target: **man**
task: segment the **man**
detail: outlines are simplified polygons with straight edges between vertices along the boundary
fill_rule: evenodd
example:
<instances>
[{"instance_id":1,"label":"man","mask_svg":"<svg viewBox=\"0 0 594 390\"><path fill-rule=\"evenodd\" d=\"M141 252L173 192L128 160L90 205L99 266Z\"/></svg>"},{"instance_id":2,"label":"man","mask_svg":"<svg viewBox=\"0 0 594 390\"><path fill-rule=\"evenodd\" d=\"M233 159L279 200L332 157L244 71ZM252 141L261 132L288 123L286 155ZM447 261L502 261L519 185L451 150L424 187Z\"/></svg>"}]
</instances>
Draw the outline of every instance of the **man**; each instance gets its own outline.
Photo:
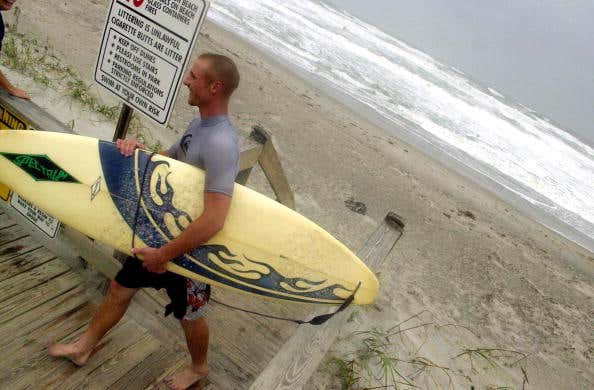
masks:
<instances>
[{"instance_id":1,"label":"man","mask_svg":"<svg viewBox=\"0 0 594 390\"><path fill-rule=\"evenodd\" d=\"M31 99L27 92L16 87L12 85L2 72L0 70L0 87L4 89L12 95L17 97L27 99ZM4 23L1 12L11 10L16 0L0 0L0 52L2 48L2 43L4 38L5 32L5 28Z\"/></svg>"},{"instance_id":2,"label":"man","mask_svg":"<svg viewBox=\"0 0 594 390\"><path fill-rule=\"evenodd\" d=\"M204 309L210 293L210 286L165 271L167 262L201 245L222 229L230 206L234 182L239 169L239 140L228 116L228 101L239 82L239 74L232 60L223 56L212 54L203 54L197 59L184 81L189 90L188 104L199 107L200 118L192 121L182 138L163 154L205 169L206 175L203 213L187 227L181 235L160 248L133 248L132 252L144 261L128 258L123 267L111 284L107 295L84 334L76 341L70 344L56 344L49 347L49 355L67 357L78 365L85 365L98 341L122 318L138 287L166 288L171 299L174 315L180 319L193 362L181 372L164 380L171 389L186 389L207 375L208 326L204 317ZM132 156L136 148L143 148L143 145L134 140L118 140L117 145L123 155ZM182 290L181 297L173 291Z\"/></svg>"}]
</instances>

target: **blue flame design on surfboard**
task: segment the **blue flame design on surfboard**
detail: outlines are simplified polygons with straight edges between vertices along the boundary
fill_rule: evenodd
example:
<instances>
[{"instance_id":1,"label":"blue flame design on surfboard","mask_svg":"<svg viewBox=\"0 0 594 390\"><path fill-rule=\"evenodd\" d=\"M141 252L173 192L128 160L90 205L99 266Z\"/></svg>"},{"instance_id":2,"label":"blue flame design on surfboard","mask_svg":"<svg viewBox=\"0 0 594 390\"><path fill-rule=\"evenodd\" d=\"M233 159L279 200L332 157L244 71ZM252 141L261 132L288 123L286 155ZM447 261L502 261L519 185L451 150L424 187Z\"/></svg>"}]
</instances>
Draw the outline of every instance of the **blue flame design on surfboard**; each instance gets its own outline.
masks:
<instances>
[{"instance_id":1,"label":"blue flame design on surfboard","mask_svg":"<svg viewBox=\"0 0 594 390\"><path fill-rule=\"evenodd\" d=\"M191 218L187 212L177 209L173 204L174 190L167 181L169 165L167 161L149 161L151 155L140 150L137 154L138 175L135 174L135 158L122 156L113 143L100 141L99 150L104 177L111 197L119 212L131 229L134 229L135 216L138 210L135 232L148 246L159 247L174 238L165 224L165 215L171 215L180 231L191 222ZM341 304L345 298L336 295L335 291L342 290L347 297L352 291L339 284L314 289L320 285L325 284L327 280L313 281L302 278L286 278L267 263L236 254L224 245L202 245L186 255L173 259L174 263L190 271L206 278L244 291L275 298L303 302L311 302L323 300L329 303ZM208 255L214 255L224 264L256 265L265 268L267 272L262 272L255 269L244 271L234 270L238 273L258 274L258 279L242 277L222 268L210 259ZM138 189L142 185L142 201L145 207L137 207L139 197ZM151 184L153 180L152 190L159 198L159 205L151 195ZM283 285L289 286L292 290L285 289ZM222 278L218 273L228 276ZM290 294L290 296L276 293ZM159 170L164 173L155 172Z\"/></svg>"}]
</instances>

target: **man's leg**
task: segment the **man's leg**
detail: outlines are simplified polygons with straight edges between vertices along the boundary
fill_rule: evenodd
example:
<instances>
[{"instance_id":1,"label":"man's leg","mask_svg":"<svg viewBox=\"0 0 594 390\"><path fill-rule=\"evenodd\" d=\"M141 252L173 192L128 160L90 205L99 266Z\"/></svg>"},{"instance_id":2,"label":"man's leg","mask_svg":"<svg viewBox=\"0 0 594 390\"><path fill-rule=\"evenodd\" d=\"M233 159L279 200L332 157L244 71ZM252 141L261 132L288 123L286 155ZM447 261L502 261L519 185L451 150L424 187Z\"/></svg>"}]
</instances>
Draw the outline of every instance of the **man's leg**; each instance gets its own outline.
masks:
<instances>
[{"instance_id":1,"label":"man's leg","mask_svg":"<svg viewBox=\"0 0 594 390\"><path fill-rule=\"evenodd\" d=\"M201 379L208 375L208 367L207 356L209 337L209 331L206 319L202 317L195 320L180 320L186 337L187 344L193 363L180 372L167 378L164 380L170 389L179 390L184 390L191 386Z\"/></svg>"},{"instance_id":2,"label":"man's leg","mask_svg":"<svg viewBox=\"0 0 594 390\"><path fill-rule=\"evenodd\" d=\"M124 315L134 295L139 290L124 287L115 281L111 281L108 293L92 320L89 327L81 337L73 343L65 344L57 344L51 345L48 349L49 355L57 357L64 357L69 359L77 365L81 366L86 364L93 349L98 342Z\"/></svg>"}]
</instances>

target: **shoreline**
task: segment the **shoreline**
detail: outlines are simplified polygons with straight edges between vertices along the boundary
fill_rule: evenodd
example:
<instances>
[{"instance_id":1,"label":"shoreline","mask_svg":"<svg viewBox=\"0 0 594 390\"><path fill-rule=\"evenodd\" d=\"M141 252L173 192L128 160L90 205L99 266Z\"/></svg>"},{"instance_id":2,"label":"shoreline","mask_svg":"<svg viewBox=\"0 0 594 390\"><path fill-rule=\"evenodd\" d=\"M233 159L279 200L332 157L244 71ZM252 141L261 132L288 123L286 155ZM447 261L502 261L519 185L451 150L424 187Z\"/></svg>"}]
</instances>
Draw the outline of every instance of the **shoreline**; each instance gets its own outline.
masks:
<instances>
[{"instance_id":1,"label":"shoreline","mask_svg":"<svg viewBox=\"0 0 594 390\"><path fill-rule=\"evenodd\" d=\"M452 335L452 340L428 343L425 352L429 358L440 359L446 345L457 340L475 345L493 345L527 351L532 355L526 366L533 387L576 388L594 385L589 313L594 295L591 278L572 264L584 264L586 269L591 269L594 259L591 253L527 217L465 177L373 124L281 66L259 50L212 23L206 23L195 52L214 51L229 55L238 63L243 80L232 105L234 122L242 133L259 122L273 134L290 184L295 192L298 211L326 229L352 249L360 247L386 213L393 210L404 217L406 224L404 235L388 258L381 272L382 292L377 304L381 311L365 310L358 321L360 327L388 327L423 310L431 312L442 322L464 324L476 331L477 337ZM105 12L96 13L106 5L94 3L86 7L76 4L65 4L55 8L52 2L43 0L33 5L24 4L18 31L37 33L46 31L49 42L89 80L96 58L94 42L101 33ZM196 113L185 106L186 91L182 89L173 114L172 130L152 130L166 142L176 137ZM270 190L262 173L256 168L247 185L269 196ZM499 383L521 384L520 374L505 371L495 374ZM365 215L353 212L343 204L349 199L362 202L368 207ZM322 387L326 377L322 367L311 382ZM60 24L60 15L66 15L80 22L68 27ZM419 345L418 337L406 336L409 342ZM491 379L477 378L475 384L490 383ZM33 97L37 103L45 97L42 92ZM74 41L73 36L85 37Z\"/></svg>"},{"instance_id":2,"label":"shoreline","mask_svg":"<svg viewBox=\"0 0 594 390\"><path fill-rule=\"evenodd\" d=\"M565 222L533 205L529 201L518 195L501 183L472 167L455 160L447 153L422 138L404 130L404 122L399 129L394 124L383 118L372 109L363 105L359 112L352 106L357 103L354 99L349 102L349 97L338 91L326 90L316 87L313 79L309 77L306 72L295 67L283 60L274 58L262 48L254 45L246 39L211 21L208 21L208 29L217 29L217 35L229 34L232 38L246 46L251 46L271 63L298 78L305 84L344 109L350 111L351 115L363 118L365 122L384 131L386 136L395 137L410 147L417 149L428 158L469 180L475 184L486 190L500 200L548 230L553 234L557 234L594 255L594 239ZM576 264L583 271L594 275L594 269L588 268L588 264ZM506 96L504 100L510 100ZM327 89L332 87L326 85Z\"/></svg>"}]
</instances>

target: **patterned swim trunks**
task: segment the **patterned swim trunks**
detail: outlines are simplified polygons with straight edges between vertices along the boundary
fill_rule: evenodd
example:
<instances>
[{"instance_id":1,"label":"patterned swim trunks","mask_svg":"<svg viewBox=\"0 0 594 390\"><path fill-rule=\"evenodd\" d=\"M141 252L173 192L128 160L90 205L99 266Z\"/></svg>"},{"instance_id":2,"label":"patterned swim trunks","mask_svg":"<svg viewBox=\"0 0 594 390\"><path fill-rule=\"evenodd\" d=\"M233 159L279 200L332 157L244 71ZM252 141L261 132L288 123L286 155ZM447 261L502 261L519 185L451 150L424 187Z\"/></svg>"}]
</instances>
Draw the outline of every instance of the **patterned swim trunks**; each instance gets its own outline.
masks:
<instances>
[{"instance_id":1,"label":"patterned swim trunks","mask_svg":"<svg viewBox=\"0 0 594 390\"><path fill-rule=\"evenodd\" d=\"M195 320L204 316L210 296L210 285L190 279L184 277L171 272L166 272L162 274L152 273L145 269L142 265L142 261L132 257L127 257L122 268L118 273L114 279L125 288L140 288L151 287L158 290L162 288L166 289L168 295L172 302L165 307L165 315L173 313L176 318L186 320Z\"/></svg>"},{"instance_id":2,"label":"patterned swim trunks","mask_svg":"<svg viewBox=\"0 0 594 390\"><path fill-rule=\"evenodd\" d=\"M186 312L184 318L186 320L194 320L203 317L206 313L207 304L210 297L210 285L187 278L186 279L186 287L187 295Z\"/></svg>"}]
</instances>

